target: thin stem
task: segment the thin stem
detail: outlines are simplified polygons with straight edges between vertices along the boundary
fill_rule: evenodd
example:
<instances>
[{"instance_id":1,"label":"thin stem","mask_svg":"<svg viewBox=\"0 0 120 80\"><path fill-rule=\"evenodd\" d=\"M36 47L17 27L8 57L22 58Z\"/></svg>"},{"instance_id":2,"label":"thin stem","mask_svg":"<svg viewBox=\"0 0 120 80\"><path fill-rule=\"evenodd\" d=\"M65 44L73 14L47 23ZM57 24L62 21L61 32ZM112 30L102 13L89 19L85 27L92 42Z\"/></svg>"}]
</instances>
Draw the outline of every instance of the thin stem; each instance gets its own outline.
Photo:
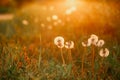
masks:
<instances>
[{"instance_id":1,"label":"thin stem","mask_svg":"<svg viewBox=\"0 0 120 80\"><path fill-rule=\"evenodd\" d=\"M102 57L102 66L103 68L104 66L104 57ZM105 72L104 68L103 69L103 74Z\"/></svg>"},{"instance_id":2,"label":"thin stem","mask_svg":"<svg viewBox=\"0 0 120 80\"><path fill-rule=\"evenodd\" d=\"M92 47L92 73L94 79L94 68L95 56L94 45Z\"/></svg>"},{"instance_id":3,"label":"thin stem","mask_svg":"<svg viewBox=\"0 0 120 80\"><path fill-rule=\"evenodd\" d=\"M82 56L82 78L84 75L84 55L86 52L86 47L84 47L84 52Z\"/></svg>"},{"instance_id":4,"label":"thin stem","mask_svg":"<svg viewBox=\"0 0 120 80\"><path fill-rule=\"evenodd\" d=\"M72 58L71 49L68 50L69 58L69 62L72 63Z\"/></svg>"},{"instance_id":5,"label":"thin stem","mask_svg":"<svg viewBox=\"0 0 120 80\"><path fill-rule=\"evenodd\" d=\"M42 58L41 55L41 33L40 36L40 48L39 59L38 66L40 69L41 58Z\"/></svg>"},{"instance_id":6,"label":"thin stem","mask_svg":"<svg viewBox=\"0 0 120 80\"><path fill-rule=\"evenodd\" d=\"M103 66L104 57L102 57L99 64L100 66L99 73L98 71L99 75L103 74L104 70L104 64ZM98 76L98 80L100 80L100 76Z\"/></svg>"},{"instance_id":7,"label":"thin stem","mask_svg":"<svg viewBox=\"0 0 120 80\"><path fill-rule=\"evenodd\" d=\"M61 51L61 56L63 64L64 66L65 64L65 62L62 50L62 48L60 49Z\"/></svg>"}]
</instances>

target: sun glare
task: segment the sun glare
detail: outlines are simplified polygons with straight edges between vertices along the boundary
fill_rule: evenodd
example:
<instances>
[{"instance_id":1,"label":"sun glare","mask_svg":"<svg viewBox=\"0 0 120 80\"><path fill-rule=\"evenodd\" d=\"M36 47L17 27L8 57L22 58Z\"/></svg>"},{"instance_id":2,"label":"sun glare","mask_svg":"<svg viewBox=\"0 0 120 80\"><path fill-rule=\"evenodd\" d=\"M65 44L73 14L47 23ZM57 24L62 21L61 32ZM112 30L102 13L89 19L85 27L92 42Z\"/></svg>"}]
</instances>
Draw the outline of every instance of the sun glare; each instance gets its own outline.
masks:
<instances>
[{"instance_id":1,"label":"sun glare","mask_svg":"<svg viewBox=\"0 0 120 80\"><path fill-rule=\"evenodd\" d=\"M74 0L66 0L66 4L69 6L74 6L78 4L79 2L83 2L82 1Z\"/></svg>"},{"instance_id":2,"label":"sun glare","mask_svg":"<svg viewBox=\"0 0 120 80\"><path fill-rule=\"evenodd\" d=\"M59 24L61 27L64 23L65 26L69 21L70 23L68 24L72 25L71 24L75 26L73 27L79 27L79 25L80 23L85 24L89 24L91 20L92 22L96 21L94 22L100 21L97 23L101 23L101 25L105 23L107 18L108 20L110 16L108 15L107 16L108 12L109 11L109 14L111 14L111 11L110 10L106 10L106 9L110 7L109 6L105 4L102 7L102 3L98 2L94 2L79 0L63 0L61 1L45 2L41 4L42 3L35 3L35 4L23 7L22 11L26 11L30 13L35 16L39 15L41 18L41 22L43 21L45 23L46 27L48 23L55 26ZM34 22L38 22L37 20ZM44 27L43 23L42 26L43 27ZM25 20L24 23L26 23ZM105 11L104 13L102 12ZM106 15L104 15L105 13Z\"/></svg>"}]
</instances>

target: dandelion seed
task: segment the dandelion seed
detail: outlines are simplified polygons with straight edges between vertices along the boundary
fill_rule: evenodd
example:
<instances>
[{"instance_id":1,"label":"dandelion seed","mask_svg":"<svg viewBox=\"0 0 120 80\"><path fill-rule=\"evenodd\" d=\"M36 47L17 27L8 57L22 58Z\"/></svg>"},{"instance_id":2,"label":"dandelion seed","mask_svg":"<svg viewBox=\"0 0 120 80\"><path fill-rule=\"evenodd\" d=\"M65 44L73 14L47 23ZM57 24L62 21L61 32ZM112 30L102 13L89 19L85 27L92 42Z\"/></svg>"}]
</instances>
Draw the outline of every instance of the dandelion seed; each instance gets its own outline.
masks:
<instances>
[{"instance_id":1,"label":"dandelion seed","mask_svg":"<svg viewBox=\"0 0 120 80\"><path fill-rule=\"evenodd\" d=\"M93 34L92 34L90 38L89 37L88 42L94 45L96 45L96 44L98 41L98 36L97 36Z\"/></svg>"},{"instance_id":2,"label":"dandelion seed","mask_svg":"<svg viewBox=\"0 0 120 80\"><path fill-rule=\"evenodd\" d=\"M100 56L103 57L107 57L109 55L109 51L106 47L105 49L101 49L99 53Z\"/></svg>"},{"instance_id":3,"label":"dandelion seed","mask_svg":"<svg viewBox=\"0 0 120 80\"><path fill-rule=\"evenodd\" d=\"M63 48L64 46L64 38L60 36L56 37L54 40L54 44L58 46L58 48Z\"/></svg>"},{"instance_id":4,"label":"dandelion seed","mask_svg":"<svg viewBox=\"0 0 120 80\"><path fill-rule=\"evenodd\" d=\"M97 44L98 47L102 47L105 43L104 40L99 40Z\"/></svg>"},{"instance_id":5,"label":"dandelion seed","mask_svg":"<svg viewBox=\"0 0 120 80\"><path fill-rule=\"evenodd\" d=\"M74 48L74 42L72 41L67 42L65 44L65 48L70 49Z\"/></svg>"}]
</instances>

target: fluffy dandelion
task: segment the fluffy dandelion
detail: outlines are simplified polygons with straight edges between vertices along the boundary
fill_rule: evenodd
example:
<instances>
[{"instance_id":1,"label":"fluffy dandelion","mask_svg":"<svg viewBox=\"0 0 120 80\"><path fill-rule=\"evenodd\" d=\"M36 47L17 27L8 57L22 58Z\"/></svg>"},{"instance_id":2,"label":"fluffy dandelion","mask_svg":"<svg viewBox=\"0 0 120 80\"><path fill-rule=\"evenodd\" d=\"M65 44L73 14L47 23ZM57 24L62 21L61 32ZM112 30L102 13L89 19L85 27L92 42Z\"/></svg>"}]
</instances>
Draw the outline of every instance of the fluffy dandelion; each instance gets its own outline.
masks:
<instances>
[{"instance_id":1,"label":"fluffy dandelion","mask_svg":"<svg viewBox=\"0 0 120 80\"><path fill-rule=\"evenodd\" d=\"M104 40L99 40L97 43L98 48L99 47L101 47L105 44Z\"/></svg>"},{"instance_id":2,"label":"fluffy dandelion","mask_svg":"<svg viewBox=\"0 0 120 80\"><path fill-rule=\"evenodd\" d=\"M59 49L60 47L61 52L61 56L63 64L64 67L65 63L65 62L63 54L62 49L64 46L64 38L60 36L56 37L54 40L54 44L58 46Z\"/></svg>"},{"instance_id":3,"label":"fluffy dandelion","mask_svg":"<svg viewBox=\"0 0 120 80\"><path fill-rule=\"evenodd\" d=\"M88 40L88 42L92 44L93 45L95 45L95 46L92 46L92 56L91 54L92 57L91 62L92 66L91 70L92 68L92 75L94 78L94 74L95 70L94 72L95 59L95 48L93 47L95 47L97 43L98 41L98 36L97 36L94 34L92 34Z\"/></svg>"},{"instance_id":4,"label":"fluffy dandelion","mask_svg":"<svg viewBox=\"0 0 120 80\"><path fill-rule=\"evenodd\" d=\"M94 45L96 45L96 44L98 41L98 36L97 36L93 34L92 34L90 38L89 37L88 42Z\"/></svg>"},{"instance_id":5,"label":"fluffy dandelion","mask_svg":"<svg viewBox=\"0 0 120 80\"><path fill-rule=\"evenodd\" d=\"M65 43L65 48L70 49L74 48L74 42L73 41L69 41Z\"/></svg>"},{"instance_id":6,"label":"fluffy dandelion","mask_svg":"<svg viewBox=\"0 0 120 80\"><path fill-rule=\"evenodd\" d=\"M82 77L84 77L84 59L86 52L86 47L90 46L92 44L90 42L86 41L87 42L83 42L81 43L84 48L84 54L82 56L82 63L81 67L82 67L81 71L82 75L81 73Z\"/></svg>"},{"instance_id":7,"label":"fluffy dandelion","mask_svg":"<svg viewBox=\"0 0 120 80\"><path fill-rule=\"evenodd\" d=\"M64 46L64 38L60 36L56 37L54 40L54 44L58 46L58 48L63 48Z\"/></svg>"},{"instance_id":8,"label":"fluffy dandelion","mask_svg":"<svg viewBox=\"0 0 120 80\"><path fill-rule=\"evenodd\" d=\"M109 51L106 47L105 49L101 49L99 53L100 56L103 57L107 57L109 55Z\"/></svg>"},{"instance_id":9,"label":"fluffy dandelion","mask_svg":"<svg viewBox=\"0 0 120 80\"><path fill-rule=\"evenodd\" d=\"M89 42L83 42L81 43L83 47L87 47L91 45L91 44L90 40Z\"/></svg>"}]
</instances>

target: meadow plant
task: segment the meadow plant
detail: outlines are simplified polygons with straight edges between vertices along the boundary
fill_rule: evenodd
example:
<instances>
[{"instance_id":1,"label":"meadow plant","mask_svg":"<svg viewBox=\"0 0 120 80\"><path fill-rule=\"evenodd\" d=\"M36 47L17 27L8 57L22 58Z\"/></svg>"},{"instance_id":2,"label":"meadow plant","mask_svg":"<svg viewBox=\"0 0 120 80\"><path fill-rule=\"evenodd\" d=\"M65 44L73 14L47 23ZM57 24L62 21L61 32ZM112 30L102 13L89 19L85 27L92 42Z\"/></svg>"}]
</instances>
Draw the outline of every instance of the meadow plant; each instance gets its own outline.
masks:
<instances>
[{"instance_id":1,"label":"meadow plant","mask_svg":"<svg viewBox=\"0 0 120 80\"><path fill-rule=\"evenodd\" d=\"M81 70L81 74L83 78L84 76L84 61L85 63L84 59L86 54L86 47L88 47L92 44L91 43L90 41L86 41L81 43L84 48L84 53L82 55L82 61Z\"/></svg>"},{"instance_id":2,"label":"meadow plant","mask_svg":"<svg viewBox=\"0 0 120 80\"><path fill-rule=\"evenodd\" d=\"M69 63L72 63L72 58L71 49L74 48L74 42L73 41L69 41L65 43L65 48L68 49L68 53Z\"/></svg>"},{"instance_id":3,"label":"meadow plant","mask_svg":"<svg viewBox=\"0 0 120 80\"><path fill-rule=\"evenodd\" d=\"M39 53L39 58L38 67L40 68L41 61L42 57L41 55L42 55L41 51L41 47L40 46ZM39 37L40 44L41 46L41 33Z\"/></svg>"},{"instance_id":4,"label":"meadow plant","mask_svg":"<svg viewBox=\"0 0 120 80\"><path fill-rule=\"evenodd\" d=\"M88 38L88 42L82 42L82 46L84 47L84 52L82 58L82 66L81 73L82 71L82 76L84 76L84 53L86 53L86 47L92 46L91 47L92 50L91 51L91 66L92 76L93 80L95 76L95 70L94 72L95 68L95 56L96 56L95 52L96 52L95 48L98 47L102 48L105 43L105 41L101 39L99 40L97 35L93 34L89 37L91 38ZM102 57L107 57L109 55L109 51L106 47L105 49L102 49L99 51L99 55Z\"/></svg>"},{"instance_id":5,"label":"meadow plant","mask_svg":"<svg viewBox=\"0 0 120 80\"><path fill-rule=\"evenodd\" d=\"M56 37L54 40L54 44L57 45L58 48L60 48L62 61L64 66L65 64L65 62L63 54L62 49L64 46L64 38L60 36Z\"/></svg>"}]
</instances>

